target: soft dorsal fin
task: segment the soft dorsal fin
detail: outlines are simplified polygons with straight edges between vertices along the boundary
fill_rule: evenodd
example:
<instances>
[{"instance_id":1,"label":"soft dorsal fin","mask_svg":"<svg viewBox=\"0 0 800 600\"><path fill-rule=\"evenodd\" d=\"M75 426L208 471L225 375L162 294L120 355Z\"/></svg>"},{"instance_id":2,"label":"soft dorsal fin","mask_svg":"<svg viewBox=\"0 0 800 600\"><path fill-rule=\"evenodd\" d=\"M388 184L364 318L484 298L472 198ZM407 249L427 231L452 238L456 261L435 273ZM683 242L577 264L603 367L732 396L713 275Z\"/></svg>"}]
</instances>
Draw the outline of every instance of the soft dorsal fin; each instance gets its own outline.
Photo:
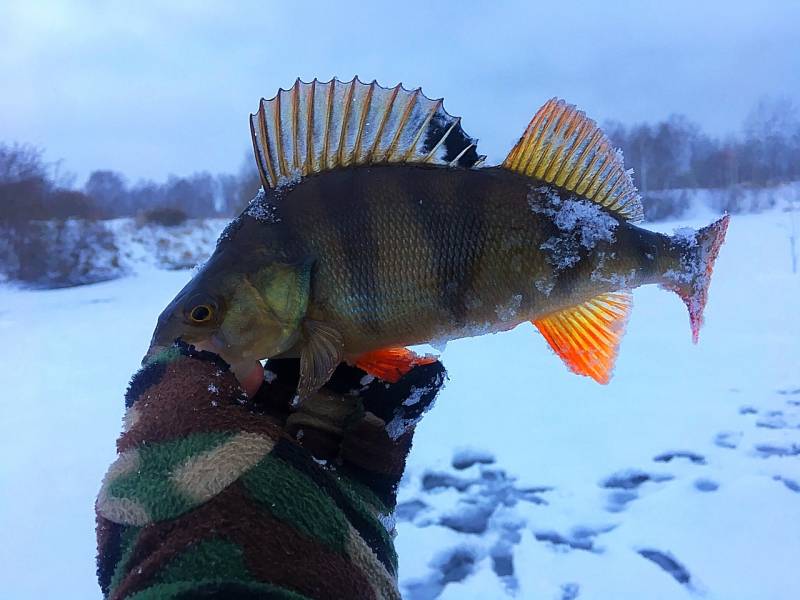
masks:
<instances>
[{"instance_id":1,"label":"soft dorsal fin","mask_svg":"<svg viewBox=\"0 0 800 600\"><path fill-rule=\"evenodd\" d=\"M621 154L613 148L609 140L596 124L581 111L563 100L552 98L534 116L524 134L506 158L502 166L507 169L542 180L597 203L624 219L635 222L643 219L643 209L640 197L629 174L624 168Z\"/></svg>"},{"instance_id":2,"label":"soft dorsal fin","mask_svg":"<svg viewBox=\"0 0 800 600\"><path fill-rule=\"evenodd\" d=\"M533 322L554 350L573 372L590 377L603 385L609 382L632 303L632 295L628 292L617 292L600 295L580 305L561 310Z\"/></svg>"},{"instance_id":3,"label":"soft dorsal fin","mask_svg":"<svg viewBox=\"0 0 800 600\"><path fill-rule=\"evenodd\" d=\"M313 81L307 84L298 79L289 90L282 89L270 100L262 99L257 113L250 116L251 132L257 164L264 187L270 189L308 175L347 166L400 163L421 163L466 167L478 166L485 158L477 154L476 141L461 129L460 118L451 116L443 109L443 99L432 100L423 95L420 89L408 90L399 85L386 89L374 81L369 85L356 78L346 83L335 78L327 82Z\"/></svg>"}]
</instances>

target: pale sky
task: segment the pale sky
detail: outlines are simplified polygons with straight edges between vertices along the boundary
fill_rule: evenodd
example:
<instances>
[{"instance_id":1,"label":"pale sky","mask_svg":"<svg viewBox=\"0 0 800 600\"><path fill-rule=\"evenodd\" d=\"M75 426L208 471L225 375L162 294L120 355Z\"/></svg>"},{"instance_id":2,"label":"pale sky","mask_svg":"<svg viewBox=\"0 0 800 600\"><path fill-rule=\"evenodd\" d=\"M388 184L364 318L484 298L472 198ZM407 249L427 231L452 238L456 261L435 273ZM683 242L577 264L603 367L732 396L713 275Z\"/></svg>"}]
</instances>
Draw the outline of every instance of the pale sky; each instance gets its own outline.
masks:
<instances>
[{"instance_id":1,"label":"pale sky","mask_svg":"<svg viewBox=\"0 0 800 600\"><path fill-rule=\"evenodd\" d=\"M429 97L445 97L446 110L461 117L466 132L481 139L479 150L500 162L540 105L553 95L566 98L600 122L610 119L631 122L662 119L672 113L683 113L715 135L738 131L750 107L763 95L788 96L800 102L800 0L733 0L472 2L468 1L336 2L134 2L3 0L0 9L0 141L33 143L45 149L48 160L63 159L63 167L77 174L79 185L93 169L117 169L133 180L142 177L162 179L169 173L186 175L195 171L234 172L250 149L248 117L261 97L272 97L279 86L289 87L299 75L303 80L359 77L389 85L421 86Z\"/></svg>"}]
</instances>

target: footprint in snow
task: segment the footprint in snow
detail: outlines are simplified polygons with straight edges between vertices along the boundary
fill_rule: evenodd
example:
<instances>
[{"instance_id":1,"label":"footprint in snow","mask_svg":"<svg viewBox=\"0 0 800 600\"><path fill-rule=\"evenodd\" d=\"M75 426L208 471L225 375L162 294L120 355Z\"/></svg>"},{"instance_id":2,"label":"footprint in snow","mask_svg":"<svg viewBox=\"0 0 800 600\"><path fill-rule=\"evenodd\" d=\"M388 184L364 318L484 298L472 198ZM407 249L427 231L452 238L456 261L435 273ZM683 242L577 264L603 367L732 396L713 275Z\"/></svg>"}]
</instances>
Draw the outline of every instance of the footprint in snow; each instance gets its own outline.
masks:
<instances>
[{"instance_id":1,"label":"footprint in snow","mask_svg":"<svg viewBox=\"0 0 800 600\"><path fill-rule=\"evenodd\" d=\"M657 565L679 583L682 585L692 589L693 584L691 575L687 568L676 559L672 554L654 549L650 548L644 548L637 551L641 556Z\"/></svg>"},{"instance_id":2,"label":"footprint in snow","mask_svg":"<svg viewBox=\"0 0 800 600\"><path fill-rule=\"evenodd\" d=\"M607 498L606 511L616 513L625 510L628 504L639 497L638 491L641 486L648 482L658 483L671 480L675 477L671 474L657 473L651 473L634 469L629 469L614 473L599 483L600 486L611 491Z\"/></svg>"},{"instance_id":3,"label":"footprint in snow","mask_svg":"<svg viewBox=\"0 0 800 600\"><path fill-rule=\"evenodd\" d=\"M558 600L575 600L579 597L580 589L579 585L576 583L568 583L561 586L561 594Z\"/></svg>"},{"instance_id":4,"label":"footprint in snow","mask_svg":"<svg viewBox=\"0 0 800 600\"><path fill-rule=\"evenodd\" d=\"M541 495L553 489L545 486L519 486L516 478L494 464L496 459L490 452L474 449L461 450L454 454L451 464L454 471L424 471L420 478L420 494L398 504L394 513L398 522L410 522L418 527L441 526L463 535L469 542L449 549L436 555L430 562L428 575L404 583L405 597L414 600L424 600L438 597L449 583L463 581L474 572L479 562L489 560L492 570L507 590L513 594L518 588L514 563L514 548L521 540L521 531L526 525L525 520L515 512L515 506L522 502L537 505L548 504ZM594 548L593 538L606 529L575 528L565 539L568 546ZM456 493L455 505L446 509L436 508L435 495L448 491Z\"/></svg>"},{"instance_id":5,"label":"footprint in snow","mask_svg":"<svg viewBox=\"0 0 800 600\"><path fill-rule=\"evenodd\" d=\"M785 446L769 444L758 444L754 447L756 451L762 458L779 457L800 456L800 444L790 444Z\"/></svg>"},{"instance_id":6,"label":"footprint in snow","mask_svg":"<svg viewBox=\"0 0 800 600\"><path fill-rule=\"evenodd\" d=\"M701 465L706 465L706 460L704 456L698 453L686 450L679 450L677 451L670 451L664 452L654 457L653 460L657 462L669 463L675 459L684 459L694 464Z\"/></svg>"},{"instance_id":7,"label":"footprint in snow","mask_svg":"<svg viewBox=\"0 0 800 600\"><path fill-rule=\"evenodd\" d=\"M539 541L547 542L560 549L567 550L581 550L601 554L605 549L595 545L595 541L596 537L612 530L617 526L614 525L608 525L596 528L581 526L573 528L569 533L565 535L553 530L540 530L534 531L535 538Z\"/></svg>"},{"instance_id":8,"label":"footprint in snow","mask_svg":"<svg viewBox=\"0 0 800 600\"><path fill-rule=\"evenodd\" d=\"M712 480L704 478L699 478L694 481L694 487L697 491L704 492L712 492L716 491L719 487L718 483Z\"/></svg>"},{"instance_id":9,"label":"footprint in snow","mask_svg":"<svg viewBox=\"0 0 800 600\"><path fill-rule=\"evenodd\" d=\"M792 491L796 493L800 493L800 482L792 479L786 478L780 475L773 476L773 480L778 481L783 483L785 487Z\"/></svg>"},{"instance_id":10,"label":"footprint in snow","mask_svg":"<svg viewBox=\"0 0 800 600\"><path fill-rule=\"evenodd\" d=\"M724 431L716 434L713 441L716 446L729 449L736 449L740 443L744 433L740 431L736 432L730 431Z\"/></svg>"},{"instance_id":11,"label":"footprint in snow","mask_svg":"<svg viewBox=\"0 0 800 600\"><path fill-rule=\"evenodd\" d=\"M406 584L404 597L410 600L433 600L438 597L449 583L459 582L464 580L475 571L476 566L482 556L478 550L467 546L458 546L439 553L431 562L432 572L427 577L415 580Z\"/></svg>"}]
</instances>

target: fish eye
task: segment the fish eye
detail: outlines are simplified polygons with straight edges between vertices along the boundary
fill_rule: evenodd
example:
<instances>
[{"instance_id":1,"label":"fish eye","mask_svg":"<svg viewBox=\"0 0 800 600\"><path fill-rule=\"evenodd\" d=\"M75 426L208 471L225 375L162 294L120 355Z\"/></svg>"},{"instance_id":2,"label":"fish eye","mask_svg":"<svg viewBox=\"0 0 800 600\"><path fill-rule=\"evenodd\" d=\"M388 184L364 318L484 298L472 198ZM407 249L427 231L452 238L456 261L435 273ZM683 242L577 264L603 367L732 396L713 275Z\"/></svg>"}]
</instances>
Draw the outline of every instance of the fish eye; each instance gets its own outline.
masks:
<instances>
[{"instance_id":1,"label":"fish eye","mask_svg":"<svg viewBox=\"0 0 800 600\"><path fill-rule=\"evenodd\" d=\"M210 321L214 315L214 311L212 306L208 304L200 304L192 308L189 314L191 320L196 323L204 323Z\"/></svg>"}]
</instances>

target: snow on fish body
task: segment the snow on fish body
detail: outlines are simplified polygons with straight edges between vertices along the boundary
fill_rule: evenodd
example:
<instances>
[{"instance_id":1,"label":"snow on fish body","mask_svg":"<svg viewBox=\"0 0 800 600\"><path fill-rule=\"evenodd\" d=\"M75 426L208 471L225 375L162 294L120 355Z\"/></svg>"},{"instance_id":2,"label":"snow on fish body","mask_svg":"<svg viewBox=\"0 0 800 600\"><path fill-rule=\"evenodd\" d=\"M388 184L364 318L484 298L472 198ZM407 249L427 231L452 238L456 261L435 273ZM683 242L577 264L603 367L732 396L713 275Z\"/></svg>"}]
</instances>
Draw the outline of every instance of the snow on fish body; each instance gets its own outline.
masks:
<instances>
[{"instance_id":1,"label":"snow on fish body","mask_svg":"<svg viewBox=\"0 0 800 600\"><path fill-rule=\"evenodd\" d=\"M531 320L570 369L605 384L609 379L630 306L630 289L655 283L679 293L689 309L693 335L696 342L713 264L727 229L728 216L699 231L670 237L634 226L643 216L641 201L618 154L592 120L563 101L553 99L542 107L502 165L483 168L474 142L438 102L406 89L337 81L300 83L261 103L259 112L251 117L251 131L264 189L224 232L212 257L161 314L151 347L166 346L178 337L219 353L242 376L260 359L279 356L301 357L300 399L324 384L342 359L391 381L420 359L403 347L510 329Z\"/></svg>"}]
</instances>

